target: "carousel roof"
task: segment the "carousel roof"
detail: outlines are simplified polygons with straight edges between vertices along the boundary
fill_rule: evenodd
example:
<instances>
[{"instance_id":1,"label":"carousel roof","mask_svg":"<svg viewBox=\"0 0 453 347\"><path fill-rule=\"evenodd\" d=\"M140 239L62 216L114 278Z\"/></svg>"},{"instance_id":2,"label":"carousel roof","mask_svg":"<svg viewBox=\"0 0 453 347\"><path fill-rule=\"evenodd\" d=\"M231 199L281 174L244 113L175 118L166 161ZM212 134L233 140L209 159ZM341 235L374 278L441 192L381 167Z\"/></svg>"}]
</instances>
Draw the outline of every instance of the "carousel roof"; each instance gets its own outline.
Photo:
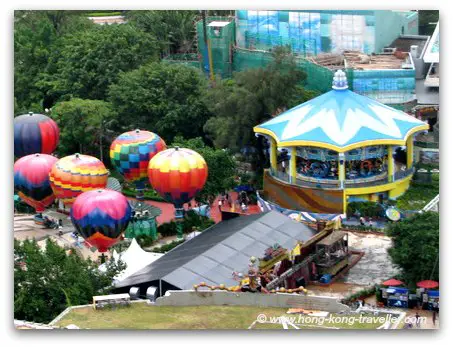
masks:
<instances>
[{"instance_id":1,"label":"carousel roof","mask_svg":"<svg viewBox=\"0 0 453 347\"><path fill-rule=\"evenodd\" d=\"M335 73L332 90L322 95L293 108L266 122L254 127L255 132L272 136L277 142L278 146L313 146L326 148L341 152L347 151L351 149L365 146L391 144L404 146L408 136L418 131L430 129L427 124L403 112L387 106L372 99L353 92L348 89L345 73L340 70Z\"/></svg>"}]
</instances>

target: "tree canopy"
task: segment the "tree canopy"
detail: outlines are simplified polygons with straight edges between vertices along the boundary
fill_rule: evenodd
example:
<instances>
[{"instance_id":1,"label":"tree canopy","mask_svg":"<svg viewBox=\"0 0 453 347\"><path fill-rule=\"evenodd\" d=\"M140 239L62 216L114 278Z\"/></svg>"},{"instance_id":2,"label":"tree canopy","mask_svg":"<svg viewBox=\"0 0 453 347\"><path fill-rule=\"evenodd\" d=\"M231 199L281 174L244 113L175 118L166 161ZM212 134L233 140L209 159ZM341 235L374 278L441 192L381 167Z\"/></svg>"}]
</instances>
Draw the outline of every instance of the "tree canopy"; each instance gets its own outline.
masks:
<instances>
[{"instance_id":1,"label":"tree canopy","mask_svg":"<svg viewBox=\"0 0 453 347\"><path fill-rule=\"evenodd\" d=\"M258 148L257 154L261 155L261 139L257 139L253 131L253 127L287 109L292 107L313 97L313 93L308 93L301 85L307 75L297 66L293 55L287 47L277 47L273 53L273 61L264 68L252 69L241 72L235 73L232 80L223 80L218 82L216 86L209 90L205 98L206 105L213 115L205 124L204 129L207 135L218 148L229 148L236 152L245 147L250 146ZM264 164L264 157L256 158L258 165Z\"/></svg>"},{"instance_id":2,"label":"tree canopy","mask_svg":"<svg viewBox=\"0 0 453 347\"><path fill-rule=\"evenodd\" d=\"M44 109L43 104L44 93L38 85L41 79L41 75L47 67L53 48L59 37L71 32L88 28L95 25L86 18L75 15L78 11L15 11L14 18L14 73L15 115L22 114L32 110L36 111Z\"/></svg>"},{"instance_id":3,"label":"tree canopy","mask_svg":"<svg viewBox=\"0 0 453 347\"><path fill-rule=\"evenodd\" d=\"M153 62L142 66L138 69L120 74L118 82L111 86L109 92L110 100L114 108L118 112L122 131L138 128L147 129L155 132L169 143L178 135L187 138L199 136L202 132L203 126L210 115L203 102L202 97L206 83L202 75L196 69L180 65Z\"/></svg>"},{"instance_id":4,"label":"tree canopy","mask_svg":"<svg viewBox=\"0 0 453 347\"><path fill-rule=\"evenodd\" d=\"M419 281L427 279L439 280L439 214L434 212L425 212L390 225L387 229L387 234L393 238L393 245L388 251L393 263L400 268L402 277L408 285L413 286Z\"/></svg>"},{"instance_id":5,"label":"tree canopy","mask_svg":"<svg viewBox=\"0 0 453 347\"><path fill-rule=\"evenodd\" d=\"M158 59L157 40L151 35L146 33L132 25L126 24L114 25L95 25L89 30L77 32L65 35L57 42L49 58L49 63L39 85L47 93L47 97L53 100L57 100L64 96L72 96L81 98L102 100L106 99L107 90L110 84L117 82L119 73L135 69L147 62Z\"/></svg>"},{"instance_id":6,"label":"tree canopy","mask_svg":"<svg viewBox=\"0 0 453 347\"><path fill-rule=\"evenodd\" d=\"M77 152L95 156L102 160L106 149L113 140L112 132L108 128L112 128L117 121L117 115L110 103L102 100L90 100L75 98L70 100L57 103L52 109L52 118L58 123L61 133L61 137L58 149L59 153L66 154ZM103 139L106 140L103 145Z\"/></svg>"},{"instance_id":7,"label":"tree canopy","mask_svg":"<svg viewBox=\"0 0 453 347\"><path fill-rule=\"evenodd\" d=\"M305 100L306 96L301 84L307 75L296 65L294 58L289 49L282 47L277 47L273 54L273 61L264 68L252 69L234 74L233 80L222 80L215 87L208 91L205 101L209 109L214 116L207 121L204 129L217 147L226 147L238 150L247 145L256 144L253 127L282 111L295 105Z\"/></svg>"},{"instance_id":8,"label":"tree canopy","mask_svg":"<svg viewBox=\"0 0 453 347\"><path fill-rule=\"evenodd\" d=\"M152 10L150 11L136 10L134 11L127 11L126 16L127 20L140 29L151 34L155 37L159 38L159 45L162 54L181 53L192 52L196 38L196 33L194 27L197 16L199 11L189 10Z\"/></svg>"},{"instance_id":9,"label":"tree canopy","mask_svg":"<svg viewBox=\"0 0 453 347\"><path fill-rule=\"evenodd\" d=\"M85 260L77 254L75 250L67 251L59 246L51 239L47 239L45 248L41 249L36 240L28 240L21 242L15 239L14 244L14 318L23 320L47 323L53 319L68 306L88 304L92 302L92 296L106 294L111 288L113 278L125 268L123 263L107 262L107 272L98 271L98 265L89 260Z\"/></svg>"}]
</instances>

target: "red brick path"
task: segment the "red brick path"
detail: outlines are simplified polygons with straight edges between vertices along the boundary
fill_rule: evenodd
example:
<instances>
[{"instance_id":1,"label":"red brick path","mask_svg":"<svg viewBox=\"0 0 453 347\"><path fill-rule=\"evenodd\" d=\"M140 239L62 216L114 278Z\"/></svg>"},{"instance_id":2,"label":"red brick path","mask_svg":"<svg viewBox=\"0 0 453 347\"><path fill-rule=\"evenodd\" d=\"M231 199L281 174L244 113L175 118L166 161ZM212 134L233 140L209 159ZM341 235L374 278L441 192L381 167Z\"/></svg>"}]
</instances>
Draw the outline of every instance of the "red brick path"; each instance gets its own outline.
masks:
<instances>
[{"instance_id":1,"label":"red brick path","mask_svg":"<svg viewBox=\"0 0 453 347\"><path fill-rule=\"evenodd\" d=\"M168 222L172 221L174 219L175 209L173 205L169 203L159 202L150 200L146 200L147 203L153 206L158 207L162 211L161 215L157 217L157 222L159 225ZM219 196L214 202L211 208L211 218L217 223L221 221L221 214L218 207ZM246 214L253 214L262 213L258 205L249 205ZM230 197L233 202L237 200L238 196L238 192L230 192ZM233 211L232 207L227 204L221 208L226 211ZM240 207L236 204L233 212L240 212ZM189 205L185 203L184 207L187 211Z\"/></svg>"}]
</instances>

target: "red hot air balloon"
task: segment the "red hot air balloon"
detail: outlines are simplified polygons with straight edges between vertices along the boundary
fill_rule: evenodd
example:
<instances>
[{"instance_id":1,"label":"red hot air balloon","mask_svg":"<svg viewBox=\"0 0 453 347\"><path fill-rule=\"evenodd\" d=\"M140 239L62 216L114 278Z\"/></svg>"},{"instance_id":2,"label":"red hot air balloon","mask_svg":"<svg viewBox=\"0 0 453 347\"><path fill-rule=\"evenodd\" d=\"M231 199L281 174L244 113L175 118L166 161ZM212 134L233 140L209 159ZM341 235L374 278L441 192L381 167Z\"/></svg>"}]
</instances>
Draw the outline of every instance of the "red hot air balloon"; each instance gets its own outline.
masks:
<instances>
[{"instance_id":1,"label":"red hot air balloon","mask_svg":"<svg viewBox=\"0 0 453 347\"><path fill-rule=\"evenodd\" d=\"M142 198L141 192L144 188L147 178L147 172L149 160L155 155L166 148L165 142L157 135L150 131L136 130L127 132L120 135L112 142L110 149L110 157L113 164L128 182L133 183L138 191L137 198Z\"/></svg>"},{"instance_id":2,"label":"red hot air balloon","mask_svg":"<svg viewBox=\"0 0 453 347\"><path fill-rule=\"evenodd\" d=\"M22 157L14 163L14 185L21 199L34 208L37 213L41 213L54 201L55 197L50 185L49 176L52 167L59 159L55 157L47 154L33 154Z\"/></svg>"},{"instance_id":3,"label":"red hot air balloon","mask_svg":"<svg viewBox=\"0 0 453 347\"><path fill-rule=\"evenodd\" d=\"M72 206L70 214L72 222L76 229L88 243L96 247L102 253L107 251L107 249L116 243L126 228L131 218L131 208L125 196L120 193L115 191L114 190L94 190L85 192L79 195L75 200Z\"/></svg>"},{"instance_id":4,"label":"red hot air balloon","mask_svg":"<svg viewBox=\"0 0 453 347\"><path fill-rule=\"evenodd\" d=\"M38 153L50 154L54 152L59 141L59 129L55 121L44 115L31 112L29 114L21 115L14 118L14 154L16 157L20 157L31 154Z\"/></svg>"},{"instance_id":5,"label":"red hot air balloon","mask_svg":"<svg viewBox=\"0 0 453 347\"><path fill-rule=\"evenodd\" d=\"M53 166L49 175L51 187L55 194L56 198L61 200L66 206L71 206L77 196L86 191L106 188L108 177L108 171L100 160L92 156L79 154L74 154L60 159Z\"/></svg>"},{"instance_id":6,"label":"red hot air balloon","mask_svg":"<svg viewBox=\"0 0 453 347\"><path fill-rule=\"evenodd\" d=\"M148 168L148 176L152 186L163 198L175 205L175 207L180 209L184 203L188 202L201 190L206 182L208 174L208 167L203 157L195 151L188 149L175 147L158 153L150 160Z\"/></svg>"}]
</instances>

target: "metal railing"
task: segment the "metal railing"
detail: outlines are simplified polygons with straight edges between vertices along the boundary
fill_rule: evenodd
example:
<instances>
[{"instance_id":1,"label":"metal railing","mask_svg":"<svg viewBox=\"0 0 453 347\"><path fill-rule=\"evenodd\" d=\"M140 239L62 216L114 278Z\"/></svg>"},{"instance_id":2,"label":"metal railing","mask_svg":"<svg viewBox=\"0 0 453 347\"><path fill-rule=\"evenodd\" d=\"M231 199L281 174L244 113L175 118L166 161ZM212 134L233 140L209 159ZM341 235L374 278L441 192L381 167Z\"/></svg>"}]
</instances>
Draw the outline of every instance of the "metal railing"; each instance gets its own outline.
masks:
<instances>
[{"instance_id":1,"label":"metal railing","mask_svg":"<svg viewBox=\"0 0 453 347\"><path fill-rule=\"evenodd\" d=\"M309 180L305 180L298 177L292 181L290 175L286 172L271 169L269 171L271 176L285 183L301 187L313 188L328 189L340 189L340 182L337 180L332 180L331 183L321 179L317 180L312 178ZM345 180L344 185L345 188L355 188L375 186L383 185L389 183L387 175L384 177L380 176L376 176L376 180L363 180L359 179L353 180ZM405 178L414 173L414 168L395 172L393 181L398 181Z\"/></svg>"},{"instance_id":2,"label":"metal railing","mask_svg":"<svg viewBox=\"0 0 453 347\"><path fill-rule=\"evenodd\" d=\"M437 212L439 211L439 194L429 202L420 212L434 211Z\"/></svg>"}]
</instances>

